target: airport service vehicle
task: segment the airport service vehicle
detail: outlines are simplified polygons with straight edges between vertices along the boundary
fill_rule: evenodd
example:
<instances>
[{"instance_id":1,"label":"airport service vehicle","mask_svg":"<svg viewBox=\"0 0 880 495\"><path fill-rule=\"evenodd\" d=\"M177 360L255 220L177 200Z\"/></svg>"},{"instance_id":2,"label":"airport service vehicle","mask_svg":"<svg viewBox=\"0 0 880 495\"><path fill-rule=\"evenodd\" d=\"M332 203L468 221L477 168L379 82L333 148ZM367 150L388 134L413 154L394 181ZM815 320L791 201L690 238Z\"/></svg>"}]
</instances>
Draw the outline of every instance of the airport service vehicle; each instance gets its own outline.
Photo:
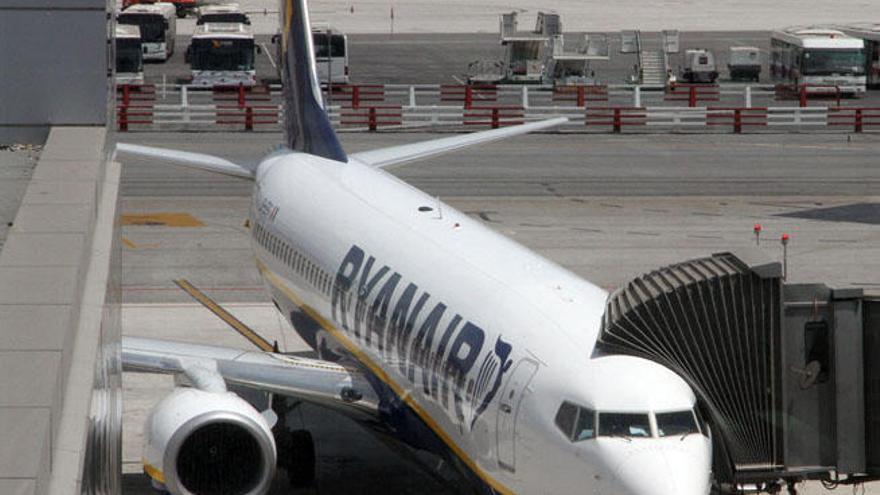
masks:
<instances>
[{"instance_id":1,"label":"airport service vehicle","mask_svg":"<svg viewBox=\"0 0 880 495\"><path fill-rule=\"evenodd\" d=\"M857 23L855 24L846 25L835 27L850 36L863 40L865 44L866 74L866 82L868 86L875 88L880 87L880 25L869 23Z\"/></svg>"},{"instance_id":2,"label":"airport service vehicle","mask_svg":"<svg viewBox=\"0 0 880 495\"><path fill-rule=\"evenodd\" d=\"M196 0L165 0L165 2L173 4L178 18L184 18L190 13L195 11L198 6L208 2ZM156 3L155 0L123 0L122 5L123 10L127 9L129 6L139 4L151 4Z\"/></svg>"},{"instance_id":3,"label":"airport service vehicle","mask_svg":"<svg viewBox=\"0 0 880 495\"><path fill-rule=\"evenodd\" d=\"M232 3L222 4L204 6L198 9L197 25L201 25L207 23L239 23L247 25L251 24L249 17L241 10L238 4Z\"/></svg>"},{"instance_id":4,"label":"airport service vehicle","mask_svg":"<svg viewBox=\"0 0 880 495\"><path fill-rule=\"evenodd\" d=\"M192 81L190 85L203 87L226 86L252 86L256 84L255 55L259 50L254 41L254 36L249 26L241 23L206 23L196 26L191 43L186 53L186 60L191 66Z\"/></svg>"},{"instance_id":5,"label":"airport service vehicle","mask_svg":"<svg viewBox=\"0 0 880 495\"><path fill-rule=\"evenodd\" d=\"M689 49L685 50L683 63L680 76L681 80L688 83L713 83L717 80L718 74L714 55L710 50L700 48L698 49Z\"/></svg>"},{"instance_id":6,"label":"airport service vehicle","mask_svg":"<svg viewBox=\"0 0 880 495\"><path fill-rule=\"evenodd\" d=\"M115 30L115 79L117 84L136 85L144 85L143 52L140 31L138 27L133 25L117 24Z\"/></svg>"},{"instance_id":7,"label":"airport service vehicle","mask_svg":"<svg viewBox=\"0 0 880 495\"><path fill-rule=\"evenodd\" d=\"M173 5L165 2L160 3L131 5L117 16L117 24L135 25L140 28L144 60L156 60L165 61L173 54L175 45L176 25L175 9Z\"/></svg>"},{"instance_id":8,"label":"airport service vehicle","mask_svg":"<svg viewBox=\"0 0 880 495\"><path fill-rule=\"evenodd\" d=\"M316 60L316 67L319 81L325 84L329 81L333 84L348 84L350 80L350 74L348 50L348 39L346 35L329 27L312 30L313 42Z\"/></svg>"},{"instance_id":9,"label":"airport service vehicle","mask_svg":"<svg viewBox=\"0 0 880 495\"><path fill-rule=\"evenodd\" d=\"M695 413L695 395L679 376L649 360L604 354L595 348L607 294L603 290L385 172L387 168L458 149L559 125L564 118L346 155L322 106L305 0L288 0L282 7L282 72L285 88L285 143L252 167L204 154L120 144L116 154L208 170L255 182L249 215L249 233L258 268L280 312L318 355L318 360L283 354L268 346L258 352L139 338L123 338L123 363L126 370L178 374L193 386L174 390L151 412L145 430L144 469L158 488L176 495L200 493L265 494L277 463L298 483L314 477L314 439L296 423L296 401L311 401L344 413L367 428L417 452L434 455L433 472L453 468L475 493L669 495L708 494L712 445L707 428ZM230 392L231 386L272 393L271 407Z\"/></svg>"},{"instance_id":10,"label":"airport service vehicle","mask_svg":"<svg viewBox=\"0 0 880 495\"><path fill-rule=\"evenodd\" d=\"M774 32L771 38L770 71L775 81L798 85L805 84L809 93L843 93L855 96L864 94L866 87L866 67L865 44L863 40L849 36L839 30L819 27L791 28Z\"/></svg>"},{"instance_id":11,"label":"airport service vehicle","mask_svg":"<svg viewBox=\"0 0 880 495\"><path fill-rule=\"evenodd\" d=\"M728 68L731 80L736 81L751 81L758 82L760 79L761 65L760 51L757 47L745 46L734 46L729 49Z\"/></svg>"}]
</instances>

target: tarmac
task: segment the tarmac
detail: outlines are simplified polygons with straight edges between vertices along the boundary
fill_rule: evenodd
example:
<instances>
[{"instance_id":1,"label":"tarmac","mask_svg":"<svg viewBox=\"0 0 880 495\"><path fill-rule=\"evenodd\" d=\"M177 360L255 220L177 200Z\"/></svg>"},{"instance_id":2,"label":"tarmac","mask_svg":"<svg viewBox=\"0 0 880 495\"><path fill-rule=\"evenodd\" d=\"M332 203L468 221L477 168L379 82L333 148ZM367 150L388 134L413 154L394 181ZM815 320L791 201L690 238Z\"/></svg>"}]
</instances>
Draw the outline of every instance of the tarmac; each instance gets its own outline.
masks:
<instances>
[{"instance_id":1,"label":"tarmac","mask_svg":"<svg viewBox=\"0 0 880 495\"><path fill-rule=\"evenodd\" d=\"M790 282L824 282L834 287L857 287L880 293L880 177L875 158L879 137L834 135L720 135L576 136L541 134L470 149L392 170L396 175L610 291L643 271L697 256L755 246L754 223L764 226L759 248L773 259L781 259L780 235L789 233L788 260ZM133 162L123 166L122 214L169 213L187 221L123 226L123 333L247 347L247 343L173 285L172 279L186 278L286 351L308 352L270 303L253 263L244 226L251 184L198 172ZM316 433L318 455L318 481L313 489L291 492L280 474L271 493L455 493L346 419L327 411L305 410L301 420ZM237 161L253 162L281 139L278 133L137 133L114 136L120 141L212 153ZM124 462L126 494L150 493L140 470L140 433L146 412L173 386L169 378L126 375L125 382ZM429 134L342 134L343 146L350 152L437 137ZM807 486L802 493L821 493L818 484ZM880 493L871 485L865 493Z\"/></svg>"}]
</instances>

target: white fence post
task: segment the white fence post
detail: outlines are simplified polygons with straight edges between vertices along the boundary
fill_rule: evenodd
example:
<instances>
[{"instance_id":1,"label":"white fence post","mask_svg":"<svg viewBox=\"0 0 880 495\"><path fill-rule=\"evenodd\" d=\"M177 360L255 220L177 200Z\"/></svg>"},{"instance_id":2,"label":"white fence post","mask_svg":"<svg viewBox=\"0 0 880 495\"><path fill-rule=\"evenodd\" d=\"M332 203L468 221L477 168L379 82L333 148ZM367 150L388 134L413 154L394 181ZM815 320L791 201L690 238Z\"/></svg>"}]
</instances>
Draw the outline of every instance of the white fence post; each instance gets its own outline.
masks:
<instances>
[{"instance_id":1,"label":"white fence post","mask_svg":"<svg viewBox=\"0 0 880 495\"><path fill-rule=\"evenodd\" d=\"M641 105L641 90L640 86L636 85L634 89L633 97L634 101L633 102L633 106L637 108L642 106Z\"/></svg>"},{"instance_id":2,"label":"white fence post","mask_svg":"<svg viewBox=\"0 0 880 495\"><path fill-rule=\"evenodd\" d=\"M414 107L416 106L416 95L415 86L411 85L410 87L409 85L409 106Z\"/></svg>"},{"instance_id":3,"label":"white fence post","mask_svg":"<svg viewBox=\"0 0 880 495\"><path fill-rule=\"evenodd\" d=\"M183 122L188 123L190 122L190 117L188 101L188 86L182 85L180 90L181 98L181 107L183 111Z\"/></svg>"},{"instance_id":4,"label":"white fence post","mask_svg":"<svg viewBox=\"0 0 880 495\"><path fill-rule=\"evenodd\" d=\"M747 108L751 108L752 106L752 101L751 86L746 86L745 91L745 107Z\"/></svg>"},{"instance_id":5,"label":"white fence post","mask_svg":"<svg viewBox=\"0 0 880 495\"><path fill-rule=\"evenodd\" d=\"M522 95L522 107L525 109L529 108L529 100L528 87L524 85L523 85L521 89Z\"/></svg>"}]
</instances>

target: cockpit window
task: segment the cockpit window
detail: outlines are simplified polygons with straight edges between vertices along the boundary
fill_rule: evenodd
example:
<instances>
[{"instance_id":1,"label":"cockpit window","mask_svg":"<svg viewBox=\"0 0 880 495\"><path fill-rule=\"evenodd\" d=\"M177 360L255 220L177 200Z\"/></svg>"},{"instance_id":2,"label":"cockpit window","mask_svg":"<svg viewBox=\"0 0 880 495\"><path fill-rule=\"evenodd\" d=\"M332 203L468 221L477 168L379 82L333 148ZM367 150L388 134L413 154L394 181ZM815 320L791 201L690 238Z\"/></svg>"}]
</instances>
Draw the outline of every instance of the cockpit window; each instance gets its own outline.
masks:
<instances>
[{"instance_id":1,"label":"cockpit window","mask_svg":"<svg viewBox=\"0 0 880 495\"><path fill-rule=\"evenodd\" d=\"M558 411L555 420L557 426L570 441L575 442L591 439L595 437L595 420L596 414L593 410L586 408L577 406L568 402L564 402Z\"/></svg>"},{"instance_id":2,"label":"cockpit window","mask_svg":"<svg viewBox=\"0 0 880 495\"><path fill-rule=\"evenodd\" d=\"M658 433L659 437L674 436L681 436L698 433L699 431L694 414L691 410L662 413L656 413L656 417Z\"/></svg>"},{"instance_id":3,"label":"cockpit window","mask_svg":"<svg viewBox=\"0 0 880 495\"><path fill-rule=\"evenodd\" d=\"M581 407L579 411L577 423L574 432L573 439L575 442L595 438L595 417L596 415L594 411Z\"/></svg>"},{"instance_id":4,"label":"cockpit window","mask_svg":"<svg viewBox=\"0 0 880 495\"><path fill-rule=\"evenodd\" d=\"M647 437L651 437L651 428L648 414L644 413L605 413L603 412L599 414L599 436Z\"/></svg>"},{"instance_id":5,"label":"cockpit window","mask_svg":"<svg viewBox=\"0 0 880 495\"><path fill-rule=\"evenodd\" d=\"M569 440L572 437L574 425L577 418L577 406L567 402L563 402L558 411L555 420L556 425Z\"/></svg>"}]
</instances>

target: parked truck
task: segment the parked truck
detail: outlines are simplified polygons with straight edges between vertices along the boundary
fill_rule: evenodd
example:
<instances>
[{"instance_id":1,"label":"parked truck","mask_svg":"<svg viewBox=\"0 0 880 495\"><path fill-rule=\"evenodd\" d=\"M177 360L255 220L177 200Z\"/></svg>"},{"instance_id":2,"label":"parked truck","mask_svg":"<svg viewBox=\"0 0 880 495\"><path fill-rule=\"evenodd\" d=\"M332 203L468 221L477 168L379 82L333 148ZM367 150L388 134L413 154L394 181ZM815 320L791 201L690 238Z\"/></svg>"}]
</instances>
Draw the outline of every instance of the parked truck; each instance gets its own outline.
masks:
<instances>
[{"instance_id":1,"label":"parked truck","mask_svg":"<svg viewBox=\"0 0 880 495\"><path fill-rule=\"evenodd\" d=\"M710 50L699 48L697 49L686 49L684 56L684 61L681 69L680 80L689 83L713 83L718 79L718 74L714 55Z\"/></svg>"},{"instance_id":2,"label":"parked truck","mask_svg":"<svg viewBox=\"0 0 880 495\"><path fill-rule=\"evenodd\" d=\"M736 81L753 81L758 82L760 78L761 68L761 62L760 51L757 47L747 46L735 46L730 48L728 63L728 68L731 80Z\"/></svg>"}]
</instances>

